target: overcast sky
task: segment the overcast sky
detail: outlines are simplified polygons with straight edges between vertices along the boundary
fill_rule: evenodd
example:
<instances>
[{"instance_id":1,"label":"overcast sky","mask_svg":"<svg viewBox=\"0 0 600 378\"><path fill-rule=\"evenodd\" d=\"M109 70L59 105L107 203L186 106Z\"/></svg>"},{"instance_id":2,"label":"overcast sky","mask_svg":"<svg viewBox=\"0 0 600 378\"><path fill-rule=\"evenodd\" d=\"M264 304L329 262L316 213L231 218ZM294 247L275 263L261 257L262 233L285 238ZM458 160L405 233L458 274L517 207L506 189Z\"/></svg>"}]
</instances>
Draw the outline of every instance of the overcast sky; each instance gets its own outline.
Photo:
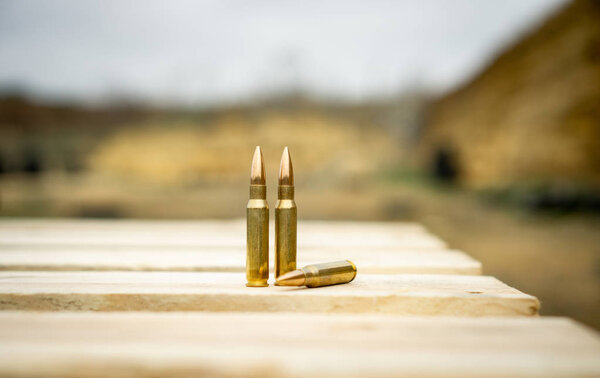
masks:
<instances>
[{"instance_id":1,"label":"overcast sky","mask_svg":"<svg viewBox=\"0 0 600 378\"><path fill-rule=\"evenodd\" d=\"M288 1L284 0L238 1L48 1L0 0L0 87L23 87L42 99L75 99L85 102L101 101L112 96L130 95L152 102L191 105L246 100L256 95L298 89L314 94L354 100L376 95L390 94L411 86L423 86L442 92L469 77L502 48L545 18L552 11L563 4L564 0L512 0L490 1L471 0L431 1Z\"/></svg>"}]
</instances>

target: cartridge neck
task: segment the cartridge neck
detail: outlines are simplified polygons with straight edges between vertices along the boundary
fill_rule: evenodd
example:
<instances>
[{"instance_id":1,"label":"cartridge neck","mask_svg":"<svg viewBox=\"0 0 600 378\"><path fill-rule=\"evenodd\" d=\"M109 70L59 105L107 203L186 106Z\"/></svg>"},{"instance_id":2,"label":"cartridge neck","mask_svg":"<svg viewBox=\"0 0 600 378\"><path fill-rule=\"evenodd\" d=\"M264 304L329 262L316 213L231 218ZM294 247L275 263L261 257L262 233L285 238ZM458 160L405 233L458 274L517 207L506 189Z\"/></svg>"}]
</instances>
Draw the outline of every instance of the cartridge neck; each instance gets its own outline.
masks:
<instances>
[{"instance_id":1,"label":"cartridge neck","mask_svg":"<svg viewBox=\"0 0 600 378\"><path fill-rule=\"evenodd\" d=\"M309 286L313 286L316 282L317 277L319 274L319 270L315 267L311 265L309 265L304 267L300 270L304 273L305 277L305 285L311 287Z\"/></svg>"},{"instance_id":2,"label":"cartridge neck","mask_svg":"<svg viewBox=\"0 0 600 378\"><path fill-rule=\"evenodd\" d=\"M281 185L279 186L278 187L278 199L294 199L295 190L294 186L286 185Z\"/></svg>"},{"instance_id":3,"label":"cartridge neck","mask_svg":"<svg viewBox=\"0 0 600 378\"><path fill-rule=\"evenodd\" d=\"M249 196L250 199L266 199L266 185L250 185Z\"/></svg>"}]
</instances>

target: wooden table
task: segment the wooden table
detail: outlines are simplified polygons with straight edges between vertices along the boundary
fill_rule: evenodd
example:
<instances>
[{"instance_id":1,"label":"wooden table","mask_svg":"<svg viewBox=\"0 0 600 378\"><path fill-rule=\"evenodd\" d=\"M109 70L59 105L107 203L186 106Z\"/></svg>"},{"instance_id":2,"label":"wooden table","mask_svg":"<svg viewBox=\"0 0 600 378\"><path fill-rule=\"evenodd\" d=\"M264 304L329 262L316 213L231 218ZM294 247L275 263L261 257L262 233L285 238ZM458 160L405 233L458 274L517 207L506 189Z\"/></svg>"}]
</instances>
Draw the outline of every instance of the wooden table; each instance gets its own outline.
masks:
<instances>
[{"instance_id":1,"label":"wooden table","mask_svg":"<svg viewBox=\"0 0 600 378\"><path fill-rule=\"evenodd\" d=\"M417 224L395 223L299 222L299 264L351 258L358 265L358 277L350 284L315 289L278 287L252 288L244 287L245 221L109 221L0 219L0 311L0 375L5 376L228 376L402 376L600 376L600 339L598 334L568 319L538 317L539 300L491 277L481 275L481 264L462 252L448 249L445 243Z\"/></svg>"}]
</instances>

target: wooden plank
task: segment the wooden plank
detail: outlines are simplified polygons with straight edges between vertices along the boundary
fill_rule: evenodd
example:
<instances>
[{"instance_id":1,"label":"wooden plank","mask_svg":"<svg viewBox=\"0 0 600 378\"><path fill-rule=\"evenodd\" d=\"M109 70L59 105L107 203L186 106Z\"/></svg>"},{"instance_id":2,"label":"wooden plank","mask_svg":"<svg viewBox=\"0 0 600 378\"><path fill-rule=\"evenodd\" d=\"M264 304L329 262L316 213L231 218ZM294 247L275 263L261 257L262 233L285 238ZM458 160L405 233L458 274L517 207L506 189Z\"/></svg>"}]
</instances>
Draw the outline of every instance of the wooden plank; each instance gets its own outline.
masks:
<instances>
[{"instance_id":1,"label":"wooden plank","mask_svg":"<svg viewBox=\"0 0 600 378\"><path fill-rule=\"evenodd\" d=\"M266 376L293 377L389 377L408 376L431 377L585 377L600 376L600 339L598 334L568 319L562 318L489 318L400 317L377 315L254 314L210 313L38 313L4 312L0 314L0 376L72 377L129 376L142 377L170 376L174 377L207 376L213 377Z\"/></svg>"},{"instance_id":2,"label":"wooden plank","mask_svg":"<svg viewBox=\"0 0 600 378\"><path fill-rule=\"evenodd\" d=\"M51 270L74 271L97 270L148 271L202 271L225 272L245 272L246 248L238 247L221 248L213 247L168 248L147 246L139 247L90 246L86 247L60 246L0 246L0 270ZM348 259L354 262L362 273L386 274L397 273L462 274L481 275L481 263L459 251L424 249L392 249L353 247L344 248L305 248L298 252L298 265L302 266L313 263ZM270 257L272 272L274 256Z\"/></svg>"},{"instance_id":3,"label":"wooden plank","mask_svg":"<svg viewBox=\"0 0 600 378\"><path fill-rule=\"evenodd\" d=\"M0 221L0 244L5 246L20 245L91 246L95 245L110 246L138 246L191 247L195 246L216 247L244 247L246 241L245 220L221 221L92 221L70 220L4 220ZM298 225L298 247L328 247L411 248L446 248L445 243L416 224L351 222L322 222L300 221Z\"/></svg>"},{"instance_id":4,"label":"wooden plank","mask_svg":"<svg viewBox=\"0 0 600 378\"><path fill-rule=\"evenodd\" d=\"M267 288L245 288L245 275L240 273L174 272L6 272L0 272L0 310L87 310L100 311L137 310L162 311L284 311L338 313L386 313L420 315L452 315L475 316L498 315L536 315L539 308L538 300L504 284L492 277L484 276L438 275L380 275L358 274L356 279L348 284L313 289L271 286Z\"/></svg>"},{"instance_id":5,"label":"wooden plank","mask_svg":"<svg viewBox=\"0 0 600 378\"><path fill-rule=\"evenodd\" d=\"M112 230L116 229L132 231L137 230L145 231L150 228L155 231L167 229L176 230L185 230L194 232L199 228L205 229L220 230L234 229L241 230L245 229L245 219L240 218L223 220L219 219L189 220L151 220L117 219L108 220L79 218L75 219L67 218L1 218L0 223L3 228L17 230L27 229L34 230L56 229L71 230L75 227L79 230ZM421 224L415 222L335 221L299 220L299 227L304 231L310 232L327 227L335 231L345 231L357 229L372 231L399 232L427 232Z\"/></svg>"}]
</instances>

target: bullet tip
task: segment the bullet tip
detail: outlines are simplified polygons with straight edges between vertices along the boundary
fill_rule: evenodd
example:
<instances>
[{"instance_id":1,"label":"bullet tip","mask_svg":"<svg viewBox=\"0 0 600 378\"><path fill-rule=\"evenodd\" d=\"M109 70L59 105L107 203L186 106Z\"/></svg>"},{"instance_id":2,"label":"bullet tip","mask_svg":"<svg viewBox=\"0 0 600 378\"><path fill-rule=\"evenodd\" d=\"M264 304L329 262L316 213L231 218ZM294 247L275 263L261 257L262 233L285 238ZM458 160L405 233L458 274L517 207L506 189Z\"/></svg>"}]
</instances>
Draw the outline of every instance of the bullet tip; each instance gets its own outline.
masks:
<instances>
[{"instance_id":1,"label":"bullet tip","mask_svg":"<svg viewBox=\"0 0 600 378\"><path fill-rule=\"evenodd\" d=\"M251 171L251 185L265 185L266 183L265 173L264 160L261 147L260 146L256 146L252 162Z\"/></svg>"},{"instance_id":2,"label":"bullet tip","mask_svg":"<svg viewBox=\"0 0 600 378\"><path fill-rule=\"evenodd\" d=\"M277 284L283 286L302 286L305 284L306 280L305 274L300 270L295 270L284 274L280 276L276 279Z\"/></svg>"},{"instance_id":3,"label":"bullet tip","mask_svg":"<svg viewBox=\"0 0 600 378\"><path fill-rule=\"evenodd\" d=\"M285 185L294 186L294 179L293 168L289 151L288 147L286 146L283 151L280 164L279 179L279 185Z\"/></svg>"}]
</instances>

